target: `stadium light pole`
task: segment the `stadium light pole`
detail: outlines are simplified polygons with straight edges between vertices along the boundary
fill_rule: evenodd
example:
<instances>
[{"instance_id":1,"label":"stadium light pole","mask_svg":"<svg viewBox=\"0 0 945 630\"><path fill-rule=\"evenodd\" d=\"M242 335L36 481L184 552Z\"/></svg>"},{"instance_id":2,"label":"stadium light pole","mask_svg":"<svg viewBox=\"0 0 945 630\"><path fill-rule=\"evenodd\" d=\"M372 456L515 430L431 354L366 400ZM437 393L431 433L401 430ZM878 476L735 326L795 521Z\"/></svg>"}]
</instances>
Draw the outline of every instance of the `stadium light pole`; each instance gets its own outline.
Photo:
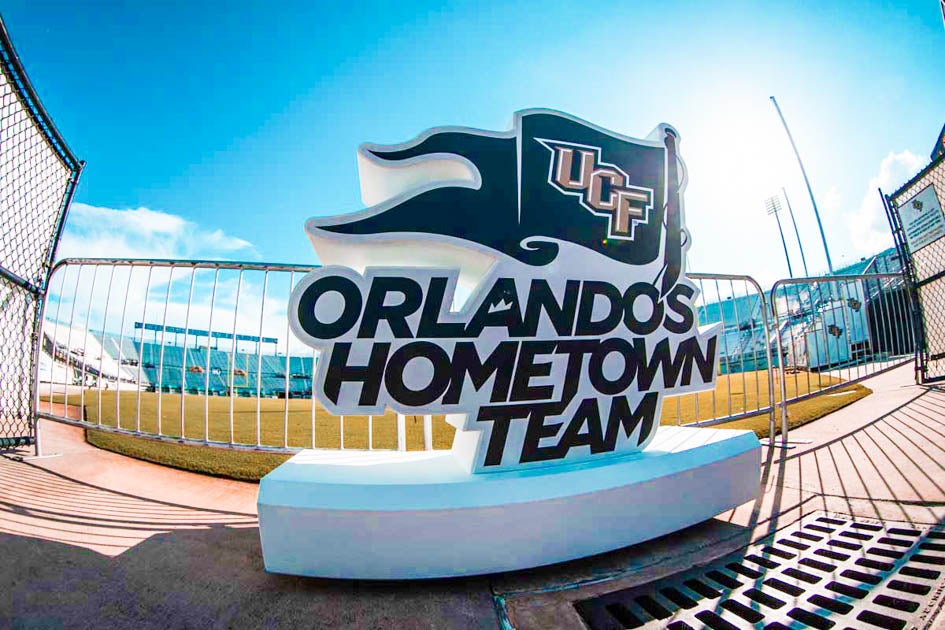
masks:
<instances>
[{"instance_id":1,"label":"stadium light pole","mask_svg":"<svg viewBox=\"0 0 945 630\"><path fill-rule=\"evenodd\" d=\"M789 213L794 229L800 252L805 277L809 277L809 273L803 248L798 229L791 205L788 196L784 187L782 187L782 193L788 207Z\"/></svg>"},{"instance_id":2,"label":"stadium light pole","mask_svg":"<svg viewBox=\"0 0 945 630\"><path fill-rule=\"evenodd\" d=\"M779 231L787 263L789 273L789 277L793 278L793 273L785 238L783 232L782 226L780 222L779 213L781 210L780 200L776 197L770 197L765 200L765 204L768 215L774 215L776 218Z\"/></svg>"},{"instance_id":3,"label":"stadium light pole","mask_svg":"<svg viewBox=\"0 0 945 630\"><path fill-rule=\"evenodd\" d=\"M775 107L786 132L797 160L809 194L815 215L822 240L829 272L832 274L834 270L830 256L820 216L808 177L797 148L785 119L774 96L769 97Z\"/></svg>"}]
</instances>

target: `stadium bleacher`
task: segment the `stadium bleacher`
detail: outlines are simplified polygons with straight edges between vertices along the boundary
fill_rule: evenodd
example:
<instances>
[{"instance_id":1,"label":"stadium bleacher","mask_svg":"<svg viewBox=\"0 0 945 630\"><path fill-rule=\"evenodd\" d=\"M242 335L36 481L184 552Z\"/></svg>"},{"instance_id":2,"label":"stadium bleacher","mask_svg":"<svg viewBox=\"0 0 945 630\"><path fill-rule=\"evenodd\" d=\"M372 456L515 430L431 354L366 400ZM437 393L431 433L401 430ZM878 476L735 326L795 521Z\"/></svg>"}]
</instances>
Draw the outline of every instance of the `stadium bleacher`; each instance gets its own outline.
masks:
<instances>
[{"instance_id":1,"label":"stadium bleacher","mask_svg":"<svg viewBox=\"0 0 945 630\"><path fill-rule=\"evenodd\" d=\"M54 359L49 374L56 373L55 382L75 384L83 378L87 384L101 377L107 382L138 383L143 390L224 396L232 395L289 398L310 397L315 358L246 352L233 352L204 347L189 347L145 341L114 333L80 330L49 322L45 328L44 355Z\"/></svg>"},{"instance_id":2,"label":"stadium bleacher","mask_svg":"<svg viewBox=\"0 0 945 630\"><path fill-rule=\"evenodd\" d=\"M239 396L285 397L310 397L314 359L310 357L287 357L283 355L224 351L205 347L184 347L136 340L132 354L137 357L143 377L151 391L198 393L223 396L233 394Z\"/></svg>"}]
</instances>

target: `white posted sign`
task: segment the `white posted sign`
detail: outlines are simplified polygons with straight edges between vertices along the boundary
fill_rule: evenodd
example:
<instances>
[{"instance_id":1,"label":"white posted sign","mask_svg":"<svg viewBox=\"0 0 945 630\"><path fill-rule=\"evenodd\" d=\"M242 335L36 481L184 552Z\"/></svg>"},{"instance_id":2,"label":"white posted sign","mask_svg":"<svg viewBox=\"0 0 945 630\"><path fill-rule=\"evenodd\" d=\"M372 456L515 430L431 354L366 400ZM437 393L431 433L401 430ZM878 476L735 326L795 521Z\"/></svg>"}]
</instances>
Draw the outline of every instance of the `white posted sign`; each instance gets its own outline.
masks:
<instances>
[{"instance_id":1,"label":"white posted sign","mask_svg":"<svg viewBox=\"0 0 945 630\"><path fill-rule=\"evenodd\" d=\"M938 199L933 186L929 185L908 201L900 205L899 210L903 227L910 251L914 252L933 242L945 234L945 216L943 216L942 205Z\"/></svg>"}]
</instances>

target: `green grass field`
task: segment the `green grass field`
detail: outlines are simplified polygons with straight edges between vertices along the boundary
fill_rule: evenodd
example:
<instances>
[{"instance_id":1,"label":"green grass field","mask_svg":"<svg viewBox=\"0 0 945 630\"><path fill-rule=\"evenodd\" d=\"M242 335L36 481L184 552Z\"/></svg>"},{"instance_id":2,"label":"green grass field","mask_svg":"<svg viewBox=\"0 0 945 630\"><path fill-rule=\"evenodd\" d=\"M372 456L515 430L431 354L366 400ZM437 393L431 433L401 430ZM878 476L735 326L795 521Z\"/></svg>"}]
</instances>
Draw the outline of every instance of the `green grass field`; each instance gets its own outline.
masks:
<instances>
[{"instance_id":1,"label":"green grass field","mask_svg":"<svg viewBox=\"0 0 945 630\"><path fill-rule=\"evenodd\" d=\"M767 371L760 371L718 376L714 390L705 391L695 395L686 395L665 399L662 417L662 424L685 424L690 422L751 413L767 405L769 401L769 387ZM800 371L786 376L785 387L788 400L803 396L843 383L843 379L819 374ZM781 402L779 374L774 371L774 389L776 402Z\"/></svg>"},{"instance_id":2,"label":"green grass field","mask_svg":"<svg viewBox=\"0 0 945 630\"><path fill-rule=\"evenodd\" d=\"M183 397L183 434L187 439L237 443L245 445L332 448L340 448L342 424L344 428L344 447L368 449L368 416L346 416L342 419L329 413L316 402L314 412L311 399L279 399L231 398L188 394ZM181 394L141 392L140 397L133 392L87 390L84 397L85 420L94 423L176 438L181 436ZM396 414L389 412L382 416L373 416L373 449L396 449ZM408 450L423 450L423 416L406 416L406 444ZM454 429L440 416L434 416L433 429L434 448L451 448ZM79 404L79 396L70 396L70 404ZM140 427L136 427L136 411L140 411ZM233 411L231 425L230 414L231 403Z\"/></svg>"},{"instance_id":3,"label":"green grass field","mask_svg":"<svg viewBox=\"0 0 945 630\"><path fill-rule=\"evenodd\" d=\"M314 445L319 448L340 448L343 427L345 448L368 448L368 416L345 416L343 422L316 403L314 413L311 399L260 399L246 398L207 397L189 394L183 397L183 434L187 439L237 443L248 445L307 447ZM87 440L94 445L135 457L185 469L239 479L256 480L289 457L282 454L178 444L88 429ZM86 420L93 423L177 438L181 435L181 394L92 390L68 396L68 405L83 405ZM661 420L664 425L684 424L719 416L750 412L768 401L767 374L763 372L719 376L715 391L715 405L709 392L666 399ZM870 390L859 384L837 389L831 396L820 396L788 405L791 427L811 421L870 394ZM786 377L787 398L799 396L840 383L839 379L803 373ZM371 418L374 449L396 449L396 413ZM406 446L408 450L423 450L423 416L406 416ZM434 416L432 426L433 448L449 449L455 432L442 416ZM768 436L768 414L755 415L717 426L753 430L761 437ZM56 394L53 402L67 402L62 394ZM780 387L776 380L775 391L780 401ZM140 412L140 425L135 421Z\"/></svg>"}]
</instances>

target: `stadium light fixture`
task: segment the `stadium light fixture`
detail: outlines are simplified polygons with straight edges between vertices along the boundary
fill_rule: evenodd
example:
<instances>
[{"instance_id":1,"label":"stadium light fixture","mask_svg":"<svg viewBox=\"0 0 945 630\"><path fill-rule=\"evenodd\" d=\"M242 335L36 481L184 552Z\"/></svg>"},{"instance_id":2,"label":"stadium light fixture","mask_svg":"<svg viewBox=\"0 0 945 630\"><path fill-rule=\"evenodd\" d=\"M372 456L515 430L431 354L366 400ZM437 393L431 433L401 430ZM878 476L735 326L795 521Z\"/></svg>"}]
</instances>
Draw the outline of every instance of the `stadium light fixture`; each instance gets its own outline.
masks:
<instances>
[{"instance_id":1,"label":"stadium light fixture","mask_svg":"<svg viewBox=\"0 0 945 630\"><path fill-rule=\"evenodd\" d=\"M776 195L765 199L765 205L768 215L774 215L776 218L779 231L788 267L789 277L793 278L793 273L789 255L786 245L786 241L784 236L782 227L779 216L779 212L782 210L780 200Z\"/></svg>"}]
</instances>

